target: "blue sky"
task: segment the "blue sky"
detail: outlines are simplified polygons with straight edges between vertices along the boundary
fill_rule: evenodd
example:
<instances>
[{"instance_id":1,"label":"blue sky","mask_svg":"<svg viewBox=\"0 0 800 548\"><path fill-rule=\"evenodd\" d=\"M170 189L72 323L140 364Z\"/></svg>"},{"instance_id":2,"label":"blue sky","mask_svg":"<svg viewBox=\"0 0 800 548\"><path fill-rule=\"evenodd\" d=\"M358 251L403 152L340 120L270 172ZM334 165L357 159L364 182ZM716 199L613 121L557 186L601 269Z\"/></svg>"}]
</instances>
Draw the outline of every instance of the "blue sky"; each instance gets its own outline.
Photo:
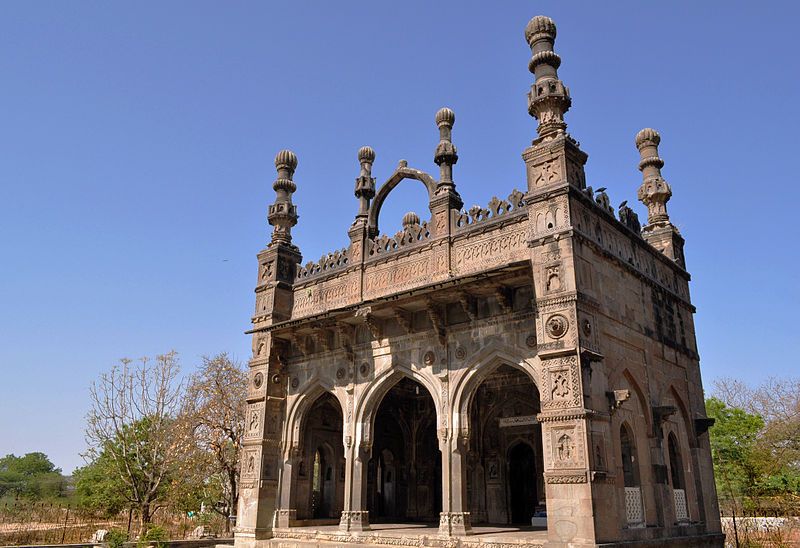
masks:
<instances>
[{"instance_id":1,"label":"blue sky","mask_svg":"<svg viewBox=\"0 0 800 548\"><path fill-rule=\"evenodd\" d=\"M301 218L293 233L306 261L347 244L346 231L357 209L352 186L358 172L356 149L367 143L378 151L373 174L382 182L402 158L413 167L436 173L432 158L438 135L432 117L445 104L457 113L454 137L460 156L454 179L468 207L525 187L522 151L535 135L535 121L526 113L529 50L522 35L526 22L537 13L552 16L560 28L556 48L563 61L560 74L573 93L568 129L588 154L587 183L608 187L614 206L626 198L645 219L645 208L634 199L641 180L633 138L641 127L653 126L662 133L663 172L674 191L668 210L684 236L705 383L728 374L756 384L770 375L796 374L796 324L790 310L798 305L797 135L800 82L796 24L800 10L790 3L702 2L403 2L138 2L18 2L0 4L0 268L0 454L45 451L67 472L80 464L89 383L118 359L178 350L187 372L205 355L226 351L244 362L249 353L248 329L256 277L256 253L269 239L265 208L273 200L274 154L288 146L299 155L296 200ZM393 192L383 210L384 230L394 233L405 210L426 211L422 186L410 184Z\"/></svg>"}]
</instances>

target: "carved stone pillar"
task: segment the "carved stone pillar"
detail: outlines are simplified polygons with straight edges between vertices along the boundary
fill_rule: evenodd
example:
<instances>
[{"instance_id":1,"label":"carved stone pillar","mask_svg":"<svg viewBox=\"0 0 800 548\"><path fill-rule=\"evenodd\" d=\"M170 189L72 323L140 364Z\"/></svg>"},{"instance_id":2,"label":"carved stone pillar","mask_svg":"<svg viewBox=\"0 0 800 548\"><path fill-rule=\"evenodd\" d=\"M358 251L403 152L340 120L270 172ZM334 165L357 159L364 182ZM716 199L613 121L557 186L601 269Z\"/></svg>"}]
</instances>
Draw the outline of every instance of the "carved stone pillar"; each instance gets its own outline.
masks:
<instances>
[{"instance_id":1,"label":"carved stone pillar","mask_svg":"<svg viewBox=\"0 0 800 548\"><path fill-rule=\"evenodd\" d=\"M242 445L242 462L240 476L240 495L235 534L235 545L247 547L255 546L257 540L271 538L278 492L278 474L281 463L280 448L280 434L283 424L285 384L279 370L278 350L269 334L258 334L255 345L257 353L250 362L248 393L247 428Z\"/></svg>"},{"instance_id":2,"label":"carved stone pillar","mask_svg":"<svg viewBox=\"0 0 800 548\"><path fill-rule=\"evenodd\" d=\"M472 533L471 522L471 517L467 504L466 451L468 439L454 436L451 440L446 440L441 443L442 451L442 479L443 483L442 490L443 497L440 518L439 534L447 536L460 535L468 535Z\"/></svg>"},{"instance_id":3,"label":"carved stone pillar","mask_svg":"<svg viewBox=\"0 0 800 548\"><path fill-rule=\"evenodd\" d=\"M547 505L547 524L548 546L575 546L585 543L594 545L593 541L595 537L592 487L589 480L586 438L587 422L585 418L572 418L568 415L559 413L559 415L541 415L544 459L544 475Z\"/></svg>"},{"instance_id":4,"label":"carved stone pillar","mask_svg":"<svg viewBox=\"0 0 800 548\"><path fill-rule=\"evenodd\" d=\"M276 511L275 526L279 528L287 528L292 526L296 519L296 492L294 488L296 484L297 474L297 467L299 460L299 456L296 448L292 448L288 457L284 459L281 475L280 496L279 494L280 502L279 507Z\"/></svg>"},{"instance_id":5,"label":"carved stone pillar","mask_svg":"<svg viewBox=\"0 0 800 548\"><path fill-rule=\"evenodd\" d=\"M247 429L242 443L239 504L234 535L236 548L248 548L256 546L259 540L271 538L276 516L279 483L278 478L282 466L281 443L285 411L286 388L281 356L284 346L265 330L271 324L291 318L293 303L293 285L296 275L296 268L301 259L299 249L292 244L291 229L297 222L297 208L292 202L292 195L296 188L293 178L298 159L291 151L285 150L278 153L275 159L277 178L273 184L276 195L275 202L269 206L268 220L273 229L271 241L258 255L258 279L256 289L256 309L253 318L253 355L249 363L249 380L247 396Z\"/></svg>"},{"instance_id":6,"label":"carved stone pillar","mask_svg":"<svg viewBox=\"0 0 800 548\"><path fill-rule=\"evenodd\" d=\"M341 516L339 529L343 531L353 532L366 531L370 530L368 512L366 507L367 501L367 467L371 454L371 444L362 444L346 447L347 463L346 467L344 508Z\"/></svg>"}]
</instances>

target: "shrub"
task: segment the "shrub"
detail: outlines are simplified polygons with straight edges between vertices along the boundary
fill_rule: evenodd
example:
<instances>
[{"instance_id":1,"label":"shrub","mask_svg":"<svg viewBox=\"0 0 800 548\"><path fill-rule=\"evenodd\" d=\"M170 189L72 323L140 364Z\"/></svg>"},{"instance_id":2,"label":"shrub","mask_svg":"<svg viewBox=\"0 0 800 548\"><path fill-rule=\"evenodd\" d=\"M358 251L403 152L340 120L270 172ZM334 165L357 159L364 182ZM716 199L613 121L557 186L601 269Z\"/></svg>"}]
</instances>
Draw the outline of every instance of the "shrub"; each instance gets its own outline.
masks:
<instances>
[{"instance_id":1,"label":"shrub","mask_svg":"<svg viewBox=\"0 0 800 548\"><path fill-rule=\"evenodd\" d=\"M138 543L139 547L142 547L150 545L156 548L166 548L168 539L168 533L163 527L155 525L150 527L140 538Z\"/></svg>"},{"instance_id":2,"label":"shrub","mask_svg":"<svg viewBox=\"0 0 800 548\"><path fill-rule=\"evenodd\" d=\"M110 548L123 548L124 544L128 539L127 532L120 529L112 529L107 532L103 540L105 544Z\"/></svg>"}]
</instances>

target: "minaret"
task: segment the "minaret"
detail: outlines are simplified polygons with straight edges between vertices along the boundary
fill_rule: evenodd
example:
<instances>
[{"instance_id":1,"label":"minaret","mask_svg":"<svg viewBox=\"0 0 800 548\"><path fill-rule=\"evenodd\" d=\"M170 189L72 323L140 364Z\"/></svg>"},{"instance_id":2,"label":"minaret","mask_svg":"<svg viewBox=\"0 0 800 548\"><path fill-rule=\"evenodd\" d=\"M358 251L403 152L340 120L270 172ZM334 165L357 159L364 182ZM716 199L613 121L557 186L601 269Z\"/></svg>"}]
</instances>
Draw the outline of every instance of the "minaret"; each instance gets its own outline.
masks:
<instances>
[{"instance_id":1,"label":"minaret","mask_svg":"<svg viewBox=\"0 0 800 548\"><path fill-rule=\"evenodd\" d=\"M440 178L437 184L435 194L430 203L431 218L433 222L430 227L434 238L438 238L448 236L452 227L452 215L463 207L463 202L456 189L453 179L453 167L458 159L457 150L452 141L452 130L455 120L455 113L450 109L445 107L438 110L435 115L435 122L439 131L439 140L434 153L434 161L440 168Z\"/></svg>"},{"instance_id":2,"label":"minaret","mask_svg":"<svg viewBox=\"0 0 800 548\"><path fill-rule=\"evenodd\" d=\"M275 157L275 166L277 170L277 177L274 182L275 200L268 208L268 222L273 228L271 240L259 254L259 279L257 289L257 304L255 327L288 319L291 314L292 285L295 280L297 265L302 259L299 249L292 242L291 230L298 222L297 206L292 203L292 196L296 189L293 176L298 163L297 156L289 150L281 150Z\"/></svg>"},{"instance_id":3,"label":"minaret","mask_svg":"<svg viewBox=\"0 0 800 548\"><path fill-rule=\"evenodd\" d=\"M529 114L537 119L539 123L537 130L540 138L551 138L566 131L566 125L564 115L569 109L571 105L569 90L558 77L557 70L561 63L561 59L553 50L554 42L557 34L555 22L547 16L537 16L530 20L525 30L525 37L532 51L532 57L529 63L529 71L535 75L535 81L528 95L528 108Z\"/></svg>"},{"instance_id":4,"label":"minaret","mask_svg":"<svg viewBox=\"0 0 800 548\"><path fill-rule=\"evenodd\" d=\"M635 138L635 143L640 155L640 161L638 167L643 176L643 181L638 191L638 199L647 207L648 213L647 225L642 228L642 235L648 242L685 269L683 250L684 241L678 230L670 221L667 209L667 203L673 194L670 186L662 176L661 169L664 165L664 161L658 156L658 147L662 138L656 130L649 128L645 128L638 132Z\"/></svg>"},{"instance_id":5,"label":"minaret","mask_svg":"<svg viewBox=\"0 0 800 548\"><path fill-rule=\"evenodd\" d=\"M444 187L454 190L454 185L452 177L453 167L458 161L457 149L452 142L452 130L455 120L455 113L450 109L445 107L440 109L435 116L435 121L440 133L440 141L435 150L434 161L440 168L440 180L438 184L437 189Z\"/></svg>"},{"instance_id":6,"label":"minaret","mask_svg":"<svg viewBox=\"0 0 800 548\"><path fill-rule=\"evenodd\" d=\"M277 177L273 184L276 195L275 202L269 207L268 222L274 227L270 246L284 244L296 249L292 243L291 228L297 224L298 217L296 207L292 202L292 194L296 191L296 186L293 180L293 175L298 163L297 157L291 150L282 150L275 157L275 166L277 170Z\"/></svg>"},{"instance_id":7,"label":"minaret","mask_svg":"<svg viewBox=\"0 0 800 548\"><path fill-rule=\"evenodd\" d=\"M350 263L356 263L361 262L365 245L370 203L376 192L375 179L372 175L372 168L376 155L375 151L370 146L363 146L358 151L357 155L360 165L360 174L355 180L355 188L354 193L359 202L359 210L348 232L351 241L350 254Z\"/></svg>"},{"instance_id":8,"label":"minaret","mask_svg":"<svg viewBox=\"0 0 800 548\"><path fill-rule=\"evenodd\" d=\"M536 77L528 95L528 113L538 121L538 136L524 152L523 157L527 165L528 197L549 192L557 188L570 185L579 189L585 188L585 176L583 168L588 156L579 149L578 143L566 133L564 115L572 105L569 90L559 78L557 70L562 60L553 50L556 33L554 20L544 16L537 16L530 20L525 30L525 38L533 53L528 68Z\"/></svg>"}]
</instances>

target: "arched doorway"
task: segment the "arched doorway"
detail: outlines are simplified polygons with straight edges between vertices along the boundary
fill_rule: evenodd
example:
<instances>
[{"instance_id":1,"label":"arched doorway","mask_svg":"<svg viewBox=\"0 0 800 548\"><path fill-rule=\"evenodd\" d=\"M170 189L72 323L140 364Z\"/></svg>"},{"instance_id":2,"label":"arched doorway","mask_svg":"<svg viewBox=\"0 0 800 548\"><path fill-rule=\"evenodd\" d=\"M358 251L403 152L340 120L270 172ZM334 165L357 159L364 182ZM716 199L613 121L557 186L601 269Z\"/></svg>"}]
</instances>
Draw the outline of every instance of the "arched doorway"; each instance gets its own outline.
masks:
<instances>
[{"instance_id":1,"label":"arched doorway","mask_svg":"<svg viewBox=\"0 0 800 548\"><path fill-rule=\"evenodd\" d=\"M531 525L531 518L535 514L537 502L536 479L533 472L536 468L534 450L526 443L517 443L509 452L508 459L510 491L509 495L510 501L511 524Z\"/></svg>"},{"instance_id":2,"label":"arched doorway","mask_svg":"<svg viewBox=\"0 0 800 548\"><path fill-rule=\"evenodd\" d=\"M345 466L343 442L343 420L341 408L337 399L331 393L324 393L313 403L303 423L303 438L302 455L299 462L296 483L298 505L297 512L297 519L330 521L338 519L342 511L344 496L344 478Z\"/></svg>"},{"instance_id":3,"label":"arched doorway","mask_svg":"<svg viewBox=\"0 0 800 548\"><path fill-rule=\"evenodd\" d=\"M527 374L511 366L500 365L476 389L470 405L471 434L467 466L467 498L473 524L482 523L531 525L531 518L538 514L543 515L546 509L543 476L543 461L541 429L536 417L541 410L539 391Z\"/></svg>"},{"instance_id":4,"label":"arched doorway","mask_svg":"<svg viewBox=\"0 0 800 548\"><path fill-rule=\"evenodd\" d=\"M436 409L432 398L425 387L412 379L402 378L384 397L376 413L372 454L367 470L367 504L371 522L438 521L441 504L441 456L436 435Z\"/></svg>"}]
</instances>

